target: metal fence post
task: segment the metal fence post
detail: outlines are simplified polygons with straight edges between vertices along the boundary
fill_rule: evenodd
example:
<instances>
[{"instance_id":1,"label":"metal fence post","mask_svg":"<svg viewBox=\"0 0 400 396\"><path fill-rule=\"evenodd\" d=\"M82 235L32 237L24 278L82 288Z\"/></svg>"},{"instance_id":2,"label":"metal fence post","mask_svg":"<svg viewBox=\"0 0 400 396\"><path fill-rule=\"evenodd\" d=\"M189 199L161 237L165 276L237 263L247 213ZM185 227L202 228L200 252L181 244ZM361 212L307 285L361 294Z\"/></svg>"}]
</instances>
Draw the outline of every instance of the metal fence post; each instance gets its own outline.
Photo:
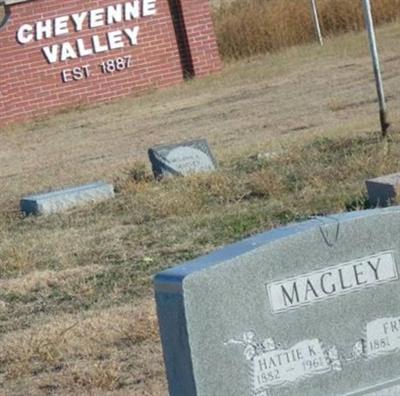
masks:
<instances>
[{"instance_id":1,"label":"metal fence post","mask_svg":"<svg viewBox=\"0 0 400 396\"><path fill-rule=\"evenodd\" d=\"M318 12L316 1L317 0L311 0L312 11L314 24L315 28L316 35L318 39L321 46L324 44L322 35L321 30Z\"/></svg>"},{"instance_id":2,"label":"metal fence post","mask_svg":"<svg viewBox=\"0 0 400 396\"><path fill-rule=\"evenodd\" d=\"M368 33L369 43L373 66L375 78L379 104L380 119L382 134L384 138L387 134L387 132L390 125L388 121L388 117L386 101L384 91L381 71L377 46L373 19L372 15L371 6L370 0L363 0L365 23Z\"/></svg>"}]
</instances>

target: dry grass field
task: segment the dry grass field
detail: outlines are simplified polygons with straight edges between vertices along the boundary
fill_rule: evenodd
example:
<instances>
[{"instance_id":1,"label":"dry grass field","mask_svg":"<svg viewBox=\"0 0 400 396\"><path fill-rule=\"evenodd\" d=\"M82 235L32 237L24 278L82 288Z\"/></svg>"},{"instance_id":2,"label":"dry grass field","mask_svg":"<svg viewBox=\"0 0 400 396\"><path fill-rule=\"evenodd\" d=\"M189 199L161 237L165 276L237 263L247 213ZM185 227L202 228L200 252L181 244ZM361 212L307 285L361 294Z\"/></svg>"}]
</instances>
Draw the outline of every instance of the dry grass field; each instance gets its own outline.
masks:
<instances>
[{"instance_id":1,"label":"dry grass field","mask_svg":"<svg viewBox=\"0 0 400 396\"><path fill-rule=\"evenodd\" d=\"M287 47L315 41L315 32L311 12L311 5L310 0L212 0L214 20L220 52L226 60L235 59L266 52L272 52ZM316 0L323 35L327 37L351 31L361 31L364 27L362 1L348 0ZM391 22L400 17L400 0L371 0L375 22L379 24Z\"/></svg>"},{"instance_id":2,"label":"dry grass field","mask_svg":"<svg viewBox=\"0 0 400 396\"><path fill-rule=\"evenodd\" d=\"M368 208L364 187L365 178L400 170L400 137L394 132L388 141L380 142L375 91L366 41L364 34L349 34L329 40L324 48L308 45L227 65L222 74L137 98L129 98L107 105L75 109L25 125L0 130L0 395L124 395L151 396L167 394L152 294L151 276L158 271L259 231L318 214ZM198 136L208 138L221 165L217 173L154 182L145 156L150 145L190 139ZM118 194L114 201L47 217L22 217L18 211L18 200L25 194L100 179L114 181ZM400 121L398 109L400 95L399 54L400 24L390 24L378 30L387 94L395 131Z\"/></svg>"}]
</instances>

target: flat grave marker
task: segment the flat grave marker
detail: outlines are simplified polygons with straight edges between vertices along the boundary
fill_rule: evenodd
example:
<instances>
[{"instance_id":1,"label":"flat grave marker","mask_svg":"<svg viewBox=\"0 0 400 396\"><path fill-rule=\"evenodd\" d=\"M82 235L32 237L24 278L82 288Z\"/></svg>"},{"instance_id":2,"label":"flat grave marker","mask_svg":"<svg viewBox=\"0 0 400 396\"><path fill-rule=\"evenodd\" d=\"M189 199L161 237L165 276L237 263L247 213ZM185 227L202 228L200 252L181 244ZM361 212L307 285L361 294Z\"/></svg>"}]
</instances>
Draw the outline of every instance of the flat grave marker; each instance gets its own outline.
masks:
<instances>
[{"instance_id":1,"label":"flat grave marker","mask_svg":"<svg viewBox=\"0 0 400 396\"><path fill-rule=\"evenodd\" d=\"M217 163L206 140L204 138L186 142L178 144L164 145L159 145L152 148L148 152L154 174L156 178L160 178L168 176L186 176L194 173L214 171L217 167Z\"/></svg>"},{"instance_id":2,"label":"flat grave marker","mask_svg":"<svg viewBox=\"0 0 400 396\"><path fill-rule=\"evenodd\" d=\"M400 395L400 279L399 275L400 251L400 209L393 207L344 214L307 221L261 234L159 274L155 278L156 299L165 360L171 396L281 396Z\"/></svg>"},{"instance_id":3,"label":"flat grave marker","mask_svg":"<svg viewBox=\"0 0 400 396\"><path fill-rule=\"evenodd\" d=\"M39 194L25 197L21 199L20 206L21 212L26 214L45 215L61 212L74 207L97 202L113 198L115 197L113 184L102 182L97 182L95 183Z\"/></svg>"}]
</instances>

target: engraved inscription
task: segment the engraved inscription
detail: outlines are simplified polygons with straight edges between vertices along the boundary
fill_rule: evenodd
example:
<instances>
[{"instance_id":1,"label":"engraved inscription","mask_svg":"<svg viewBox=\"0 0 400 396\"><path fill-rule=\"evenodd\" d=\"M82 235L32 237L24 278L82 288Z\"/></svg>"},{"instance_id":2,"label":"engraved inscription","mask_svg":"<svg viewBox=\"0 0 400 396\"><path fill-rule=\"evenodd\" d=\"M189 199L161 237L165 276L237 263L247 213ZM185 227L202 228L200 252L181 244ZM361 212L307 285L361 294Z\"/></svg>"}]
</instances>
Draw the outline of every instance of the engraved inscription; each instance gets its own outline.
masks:
<instances>
[{"instance_id":1,"label":"engraved inscription","mask_svg":"<svg viewBox=\"0 0 400 396\"><path fill-rule=\"evenodd\" d=\"M365 338L361 341L362 347L362 353L358 356L371 359L384 355L394 353L400 351L400 317L395 318L386 318L378 319L368 323L366 329Z\"/></svg>"},{"instance_id":2,"label":"engraved inscription","mask_svg":"<svg viewBox=\"0 0 400 396\"><path fill-rule=\"evenodd\" d=\"M325 356L320 341L316 340L307 340L297 344L288 350L278 350L267 352L256 357L253 362L253 386L255 393L265 390L267 388L275 386L282 386L310 376L329 372L331 368Z\"/></svg>"},{"instance_id":3,"label":"engraved inscription","mask_svg":"<svg viewBox=\"0 0 400 396\"><path fill-rule=\"evenodd\" d=\"M366 336L365 352L367 358L373 358L383 354L393 353L400 349L400 318L387 318L383 319L379 319L369 323L368 322Z\"/></svg>"},{"instance_id":4,"label":"engraved inscription","mask_svg":"<svg viewBox=\"0 0 400 396\"><path fill-rule=\"evenodd\" d=\"M357 291L384 283L399 279L397 268L392 251L379 254L356 260L345 263L286 280L272 283L267 285L267 289L272 310L273 313L279 313L305 305Z\"/></svg>"},{"instance_id":5,"label":"engraved inscription","mask_svg":"<svg viewBox=\"0 0 400 396\"><path fill-rule=\"evenodd\" d=\"M283 349L279 347L271 337L261 342L256 342L255 332L246 332L241 340L230 340L225 345L233 345L235 344L244 346L244 355L249 364L253 394L256 396L262 396L272 388L277 387L281 387L316 375L323 374L333 371L341 371L342 369L337 349L333 347L325 349L321 341L316 339L302 341L287 349Z\"/></svg>"},{"instance_id":6,"label":"engraved inscription","mask_svg":"<svg viewBox=\"0 0 400 396\"><path fill-rule=\"evenodd\" d=\"M198 149L190 147L178 147L171 151L166 158L171 168L176 170L185 174L197 171L207 171L212 170L215 168L213 163L210 157L205 153Z\"/></svg>"}]
</instances>

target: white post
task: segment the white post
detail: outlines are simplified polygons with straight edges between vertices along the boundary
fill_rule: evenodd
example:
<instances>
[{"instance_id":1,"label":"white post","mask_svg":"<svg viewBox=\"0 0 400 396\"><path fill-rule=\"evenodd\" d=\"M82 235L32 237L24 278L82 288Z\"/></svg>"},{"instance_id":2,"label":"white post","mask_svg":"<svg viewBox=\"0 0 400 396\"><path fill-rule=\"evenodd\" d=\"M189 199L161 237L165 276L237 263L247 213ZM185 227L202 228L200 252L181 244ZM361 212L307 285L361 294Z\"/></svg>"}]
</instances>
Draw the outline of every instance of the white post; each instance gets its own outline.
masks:
<instances>
[{"instance_id":1,"label":"white post","mask_svg":"<svg viewBox=\"0 0 400 396\"><path fill-rule=\"evenodd\" d=\"M381 128L383 136L386 136L389 126L386 102L383 85L378 52L375 32L374 25L371 8L370 0L363 0L365 23L368 33L369 43L373 66L379 103L380 117Z\"/></svg>"},{"instance_id":2,"label":"white post","mask_svg":"<svg viewBox=\"0 0 400 396\"><path fill-rule=\"evenodd\" d=\"M321 46L325 45L324 44L322 35L321 30L318 12L316 1L317 0L311 0L312 11L314 24L315 28L316 35L318 39Z\"/></svg>"}]
</instances>

